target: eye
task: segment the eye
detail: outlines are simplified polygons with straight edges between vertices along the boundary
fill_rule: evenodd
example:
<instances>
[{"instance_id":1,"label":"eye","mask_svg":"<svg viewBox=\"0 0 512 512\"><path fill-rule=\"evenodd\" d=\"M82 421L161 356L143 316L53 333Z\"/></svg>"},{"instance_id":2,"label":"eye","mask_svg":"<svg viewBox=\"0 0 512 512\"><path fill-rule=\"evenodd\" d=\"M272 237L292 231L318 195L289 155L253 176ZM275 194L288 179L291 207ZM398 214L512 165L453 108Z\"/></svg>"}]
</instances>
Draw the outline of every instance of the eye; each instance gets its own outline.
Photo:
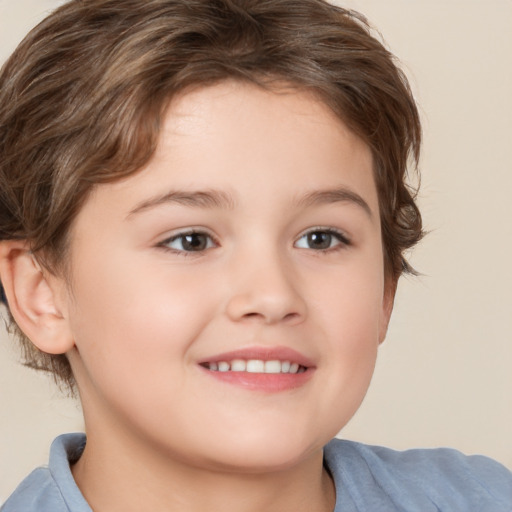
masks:
<instances>
[{"instance_id":1,"label":"eye","mask_svg":"<svg viewBox=\"0 0 512 512\"><path fill-rule=\"evenodd\" d=\"M321 251L327 251L334 248L350 245L349 239L344 235L336 230L328 229L314 229L302 235L295 244L295 247L303 249L311 249Z\"/></svg>"},{"instance_id":2,"label":"eye","mask_svg":"<svg viewBox=\"0 0 512 512\"><path fill-rule=\"evenodd\" d=\"M206 233L197 231L190 231L192 232L181 233L173 236L163 241L159 246L178 252L201 252L216 246L216 245L211 236Z\"/></svg>"}]
</instances>

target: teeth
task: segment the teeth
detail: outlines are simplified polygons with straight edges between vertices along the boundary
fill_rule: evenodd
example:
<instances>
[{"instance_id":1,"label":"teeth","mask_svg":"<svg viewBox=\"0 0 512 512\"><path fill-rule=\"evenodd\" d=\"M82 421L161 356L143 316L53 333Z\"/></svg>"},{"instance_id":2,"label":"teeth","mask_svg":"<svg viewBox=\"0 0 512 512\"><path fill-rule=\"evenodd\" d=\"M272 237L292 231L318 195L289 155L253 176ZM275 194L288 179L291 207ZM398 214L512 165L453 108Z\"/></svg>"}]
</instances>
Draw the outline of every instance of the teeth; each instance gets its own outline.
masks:
<instances>
[{"instance_id":1,"label":"teeth","mask_svg":"<svg viewBox=\"0 0 512 512\"><path fill-rule=\"evenodd\" d=\"M231 371L238 372L245 372L246 370L246 362L243 360L233 360L231 363Z\"/></svg>"},{"instance_id":2,"label":"teeth","mask_svg":"<svg viewBox=\"0 0 512 512\"><path fill-rule=\"evenodd\" d=\"M225 362L219 362L218 365L218 371L222 372L226 372L230 370L230 366L229 363ZM210 365L210 369L212 369L211 367Z\"/></svg>"},{"instance_id":3,"label":"teeth","mask_svg":"<svg viewBox=\"0 0 512 512\"><path fill-rule=\"evenodd\" d=\"M206 363L205 367L212 371L226 372L229 371L236 372L259 373L275 374L284 373L294 374L306 372L306 367L302 366L297 363L292 363L289 361L282 361L276 360L266 361L253 359L249 360L236 359L229 362L225 361Z\"/></svg>"},{"instance_id":4,"label":"teeth","mask_svg":"<svg viewBox=\"0 0 512 512\"><path fill-rule=\"evenodd\" d=\"M274 360L276 361L266 361L264 365L264 372L267 373L273 373L277 374L282 372L282 366L280 361Z\"/></svg>"},{"instance_id":5,"label":"teeth","mask_svg":"<svg viewBox=\"0 0 512 512\"><path fill-rule=\"evenodd\" d=\"M265 363L261 360L251 360L247 361L247 372L252 373L264 373L265 371Z\"/></svg>"},{"instance_id":6,"label":"teeth","mask_svg":"<svg viewBox=\"0 0 512 512\"><path fill-rule=\"evenodd\" d=\"M296 363L292 363L289 370L289 373L297 373L299 369L299 365Z\"/></svg>"}]
</instances>

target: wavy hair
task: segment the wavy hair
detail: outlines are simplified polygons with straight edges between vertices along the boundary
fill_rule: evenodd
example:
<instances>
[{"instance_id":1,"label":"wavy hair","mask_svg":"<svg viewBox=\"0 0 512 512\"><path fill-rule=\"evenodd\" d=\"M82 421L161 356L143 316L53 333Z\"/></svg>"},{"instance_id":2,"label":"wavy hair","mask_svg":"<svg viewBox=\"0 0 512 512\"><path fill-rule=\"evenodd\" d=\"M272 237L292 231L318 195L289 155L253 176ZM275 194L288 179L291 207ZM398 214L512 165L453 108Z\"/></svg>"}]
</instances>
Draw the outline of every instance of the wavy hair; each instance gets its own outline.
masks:
<instances>
[{"instance_id":1,"label":"wavy hair","mask_svg":"<svg viewBox=\"0 0 512 512\"><path fill-rule=\"evenodd\" d=\"M396 281L402 272L414 272L402 254L422 237L422 225L413 190L408 184L408 167L416 169L420 152L421 130L417 108L407 80L390 52L378 41L363 15L317 0L71 0L56 10L27 35L0 72L0 240L26 239L44 266L53 273L63 272L71 224L94 186L117 180L136 172L149 161L156 148L162 115L174 95L190 87L210 85L228 78L250 82L269 89L283 83L312 92L370 147L373 155L375 180L378 191L386 276ZM26 366L53 372L56 380L73 387L73 375L66 356L42 353L24 336L11 318L11 326L21 342Z\"/></svg>"}]
</instances>

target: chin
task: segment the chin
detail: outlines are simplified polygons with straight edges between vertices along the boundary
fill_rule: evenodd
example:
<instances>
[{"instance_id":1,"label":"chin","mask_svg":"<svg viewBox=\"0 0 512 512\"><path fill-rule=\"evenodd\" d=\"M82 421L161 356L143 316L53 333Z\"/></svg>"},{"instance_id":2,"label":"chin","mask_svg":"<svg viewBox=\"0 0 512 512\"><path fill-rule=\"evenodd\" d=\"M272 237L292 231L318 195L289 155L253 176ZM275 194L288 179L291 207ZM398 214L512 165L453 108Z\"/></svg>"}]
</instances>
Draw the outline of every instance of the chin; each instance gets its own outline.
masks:
<instances>
[{"instance_id":1,"label":"chin","mask_svg":"<svg viewBox=\"0 0 512 512\"><path fill-rule=\"evenodd\" d=\"M265 473L288 470L313 457L321 455L323 447L330 437L324 442L312 443L310 437L305 436L300 438L295 431L276 434L269 436L264 436L259 432L252 436L246 431L244 436L235 431L229 440L218 443L211 439L209 463L224 471L252 474ZM212 447L216 448L215 454L211 453Z\"/></svg>"}]
</instances>

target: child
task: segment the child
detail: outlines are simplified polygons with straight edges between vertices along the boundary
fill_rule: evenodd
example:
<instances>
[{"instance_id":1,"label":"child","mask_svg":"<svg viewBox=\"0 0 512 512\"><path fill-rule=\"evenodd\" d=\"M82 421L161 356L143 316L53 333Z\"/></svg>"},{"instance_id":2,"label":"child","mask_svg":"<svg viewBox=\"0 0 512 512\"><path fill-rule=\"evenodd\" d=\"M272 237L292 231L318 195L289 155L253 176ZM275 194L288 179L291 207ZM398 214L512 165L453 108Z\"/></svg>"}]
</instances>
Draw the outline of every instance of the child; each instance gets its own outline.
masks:
<instances>
[{"instance_id":1,"label":"child","mask_svg":"<svg viewBox=\"0 0 512 512\"><path fill-rule=\"evenodd\" d=\"M29 35L6 64L0 77L0 276L12 320L30 365L51 372L63 383L80 393L87 435L61 435L52 445L49 466L32 472L5 504L2 511L231 510L235 511L466 510L511 511L512 474L493 461L448 450L416 450L401 452L331 439L349 420L364 398L391 313L397 280L402 272L412 271L402 254L422 237L421 218L405 180L408 161L417 162L421 137L418 116L408 85L389 53L370 35L363 18L319 0L143 0L73 0L57 10Z\"/></svg>"}]
</instances>

